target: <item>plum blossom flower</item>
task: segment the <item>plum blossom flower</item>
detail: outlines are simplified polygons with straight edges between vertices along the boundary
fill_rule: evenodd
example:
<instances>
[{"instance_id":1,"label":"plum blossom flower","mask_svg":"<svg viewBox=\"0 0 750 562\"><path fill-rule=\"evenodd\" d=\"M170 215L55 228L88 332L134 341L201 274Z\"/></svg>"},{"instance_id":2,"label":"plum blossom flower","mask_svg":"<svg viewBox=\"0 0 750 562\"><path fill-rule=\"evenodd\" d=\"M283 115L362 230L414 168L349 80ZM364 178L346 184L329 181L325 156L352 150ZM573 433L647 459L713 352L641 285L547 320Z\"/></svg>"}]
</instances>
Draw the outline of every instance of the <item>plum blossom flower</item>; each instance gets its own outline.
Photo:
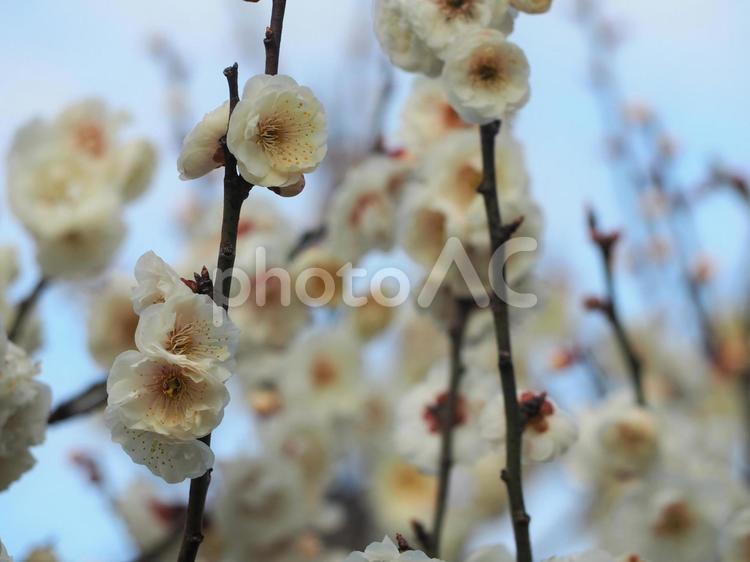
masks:
<instances>
[{"instance_id":1,"label":"plum blossom flower","mask_svg":"<svg viewBox=\"0 0 750 562\"><path fill-rule=\"evenodd\" d=\"M148 431L129 429L121 418L120 413L117 409L108 408L105 414L105 420L111 432L112 440L121 445L124 450L136 464L144 465L154 474L162 478L168 483L177 483L189 478L196 478L204 474L214 464L214 454L206 444L197 439L183 440Z\"/></svg>"},{"instance_id":2,"label":"plum blossom flower","mask_svg":"<svg viewBox=\"0 0 750 562\"><path fill-rule=\"evenodd\" d=\"M412 24L405 14L405 7L409 0L374 0L374 21L375 33L382 48L394 65L409 72L417 72L430 76L438 76L444 64L416 34Z\"/></svg>"},{"instance_id":3,"label":"plum blossom flower","mask_svg":"<svg viewBox=\"0 0 750 562\"><path fill-rule=\"evenodd\" d=\"M35 380L39 367L27 356L26 352L8 340L3 328L0 324L0 490L4 490L35 464L35 460L29 451L29 447L43 443L51 399L51 394L48 386Z\"/></svg>"},{"instance_id":4,"label":"plum blossom flower","mask_svg":"<svg viewBox=\"0 0 750 562\"><path fill-rule=\"evenodd\" d=\"M241 99L232 113L227 134L228 147L238 161L238 167L243 178L252 184L284 190L298 191L304 184L303 174L314 171L325 156L327 149L327 134L325 113L322 106L309 88L300 86L290 77L283 75L272 76L260 75L252 78L245 85Z\"/></svg>"},{"instance_id":5,"label":"plum blossom flower","mask_svg":"<svg viewBox=\"0 0 750 562\"><path fill-rule=\"evenodd\" d=\"M118 356L111 368L107 383L108 405L118 410L121 419L130 429L148 431L181 439L200 438L211 432L221 422L224 408L229 401L229 394L224 384L225 377L228 373L220 371L215 367L203 372L168 362L161 358L153 358L136 351L127 351Z\"/></svg>"},{"instance_id":6,"label":"plum blossom flower","mask_svg":"<svg viewBox=\"0 0 750 562\"><path fill-rule=\"evenodd\" d=\"M148 251L140 257L136 263L135 272L136 285L132 292L131 299L134 311L139 314L151 305L165 302L170 297L176 295L186 295L191 294L190 290L181 280L179 275L165 262L152 251Z\"/></svg>"},{"instance_id":7,"label":"plum blossom flower","mask_svg":"<svg viewBox=\"0 0 750 562\"><path fill-rule=\"evenodd\" d=\"M476 551L468 558L466 562L514 562L515 559L505 547L501 545L489 545L484 547L483 547Z\"/></svg>"},{"instance_id":8,"label":"plum blossom flower","mask_svg":"<svg viewBox=\"0 0 750 562\"><path fill-rule=\"evenodd\" d=\"M207 113L197 125L186 136L177 162L177 166L181 180L198 179L224 164L224 158L223 149L220 143L221 138L226 134L229 120L229 100L225 102L215 109Z\"/></svg>"},{"instance_id":9,"label":"plum blossom flower","mask_svg":"<svg viewBox=\"0 0 750 562\"><path fill-rule=\"evenodd\" d=\"M415 386L401 398L397 406L395 429L395 442L397 451L407 460L427 473L433 473L437 470L441 441L444 411L448 403L449 367L447 363L440 363L431 370L425 381ZM454 439L454 461L459 464L473 463L484 452L479 432L479 417L488 400L497 390L497 379L484 372L472 371L466 373L462 378L457 398L457 405L452 423Z\"/></svg>"},{"instance_id":10,"label":"plum blossom flower","mask_svg":"<svg viewBox=\"0 0 750 562\"><path fill-rule=\"evenodd\" d=\"M750 553L750 509L746 508L736 513L722 529L722 535L720 543L721 562L746 562Z\"/></svg>"},{"instance_id":11,"label":"plum blossom flower","mask_svg":"<svg viewBox=\"0 0 750 562\"><path fill-rule=\"evenodd\" d=\"M507 8L508 4L507 0L406 0L404 4L411 23L416 33L426 44L440 55L457 39L476 29L481 29L488 26L496 15L496 9Z\"/></svg>"},{"instance_id":12,"label":"plum blossom flower","mask_svg":"<svg viewBox=\"0 0 750 562\"><path fill-rule=\"evenodd\" d=\"M529 96L529 66L524 52L516 45L507 41L501 32L489 29L479 29L457 39L446 53L446 62L442 75L443 81L449 100L461 118L470 123L483 124L502 118L505 114L516 110L525 104Z\"/></svg>"},{"instance_id":13,"label":"plum blossom flower","mask_svg":"<svg viewBox=\"0 0 750 562\"><path fill-rule=\"evenodd\" d=\"M545 394L536 394L532 392L520 392L518 398L519 406L523 412L528 412L528 417L523 432L522 457L527 462L548 462L565 453L576 440L578 436L578 430L572 418L560 410L554 402L547 398ZM505 446L507 435L503 395L497 395L487 405L481 415L481 430L482 436L494 451Z\"/></svg>"},{"instance_id":14,"label":"plum blossom flower","mask_svg":"<svg viewBox=\"0 0 750 562\"><path fill-rule=\"evenodd\" d=\"M118 355L134 347L134 337L139 318L133 308L131 301L131 295L132 283L126 276L116 276L111 279L101 292L97 294L91 302L88 323L88 344L90 352L99 365L108 370Z\"/></svg>"},{"instance_id":15,"label":"plum blossom flower","mask_svg":"<svg viewBox=\"0 0 750 562\"><path fill-rule=\"evenodd\" d=\"M443 562L438 559L431 558L421 551L412 550L401 553L395 543L387 536L380 542L373 542L362 552L360 551L352 552L343 562L421 562L425 561L438 562Z\"/></svg>"},{"instance_id":16,"label":"plum blossom flower","mask_svg":"<svg viewBox=\"0 0 750 562\"><path fill-rule=\"evenodd\" d=\"M163 303L150 306L142 312L135 335L136 346L144 353L154 357L159 357L177 365L203 372L215 366L225 373L218 377L225 381L229 376L226 370L232 368L239 335L237 328L229 320L225 311L219 307L206 295L187 294L173 296Z\"/></svg>"}]
</instances>

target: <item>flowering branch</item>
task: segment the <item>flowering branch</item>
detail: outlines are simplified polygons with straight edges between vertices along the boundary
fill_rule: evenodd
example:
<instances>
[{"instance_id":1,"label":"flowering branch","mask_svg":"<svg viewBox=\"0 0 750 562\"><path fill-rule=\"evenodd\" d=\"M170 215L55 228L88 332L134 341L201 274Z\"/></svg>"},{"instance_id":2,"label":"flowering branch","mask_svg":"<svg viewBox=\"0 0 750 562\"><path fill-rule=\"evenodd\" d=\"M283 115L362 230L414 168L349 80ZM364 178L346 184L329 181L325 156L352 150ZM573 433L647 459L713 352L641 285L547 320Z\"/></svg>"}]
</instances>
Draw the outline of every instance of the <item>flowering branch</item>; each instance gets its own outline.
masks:
<instances>
[{"instance_id":1,"label":"flowering branch","mask_svg":"<svg viewBox=\"0 0 750 562\"><path fill-rule=\"evenodd\" d=\"M606 301L594 298L587 299L586 304L587 308L599 310L605 314L613 329L619 345L628 364L637 402L640 406L646 406L646 401L642 381L642 364L640 359L629 339L620 318L613 273L613 253L615 246L619 239L619 233L613 233L607 234L600 231L597 225L597 218L591 209L588 214L588 219L591 239L600 250L604 269L607 294Z\"/></svg>"},{"instance_id":2,"label":"flowering branch","mask_svg":"<svg viewBox=\"0 0 750 562\"><path fill-rule=\"evenodd\" d=\"M44 291L49 285L49 278L41 277L32 290L18 305L14 319L8 331L8 339L13 342L16 342L21 333L29 314L33 311L35 305Z\"/></svg>"},{"instance_id":3,"label":"flowering branch","mask_svg":"<svg viewBox=\"0 0 750 562\"><path fill-rule=\"evenodd\" d=\"M442 533L447 504L447 500L450 483L450 477L453 464L453 435L458 405L460 383L465 369L462 360L461 353L467 322L474 305L472 299L463 299L455 298L453 304L453 317L449 331L451 372L446 405L439 412L441 432L441 448L438 478L438 486L432 532L429 540L431 556L439 558Z\"/></svg>"},{"instance_id":4,"label":"flowering branch","mask_svg":"<svg viewBox=\"0 0 750 562\"><path fill-rule=\"evenodd\" d=\"M213 299L228 311L232 280L232 271L235 263L239 224L242 205L253 186L242 178L237 171L237 160L228 148L226 137L222 141L225 163L223 217L217 267L217 273L221 278L221 283L215 283ZM203 539L203 517L207 494L211 478L211 468L204 475L191 481L183 540L177 562L194 562ZM270 26L266 31L264 42L266 53L266 73L272 75L278 74L279 56L286 0L274 0ZM236 63L223 71L227 79L229 91L229 114L230 118L239 100L238 75L238 67ZM201 440L210 447L211 433Z\"/></svg>"},{"instance_id":5,"label":"flowering branch","mask_svg":"<svg viewBox=\"0 0 750 562\"><path fill-rule=\"evenodd\" d=\"M498 289L490 291L491 301L491 309L494 321L499 370L504 399L507 434L506 457L506 466L502 473L502 478L506 485L509 499L516 546L517 562L532 562L532 552L529 532L530 518L526 511L522 483L522 469L521 454L523 429L518 401L514 367L511 351L511 339L508 306L503 294L497 294L503 284L497 283ZM495 164L495 141L501 126L500 121L495 121L480 127L483 169L483 179L477 191L483 196L491 242L492 255L496 259L503 256L503 246L522 222L518 220L507 226L503 226L498 198ZM499 264L505 263L501 258ZM498 272L502 275L502 269Z\"/></svg>"}]
</instances>

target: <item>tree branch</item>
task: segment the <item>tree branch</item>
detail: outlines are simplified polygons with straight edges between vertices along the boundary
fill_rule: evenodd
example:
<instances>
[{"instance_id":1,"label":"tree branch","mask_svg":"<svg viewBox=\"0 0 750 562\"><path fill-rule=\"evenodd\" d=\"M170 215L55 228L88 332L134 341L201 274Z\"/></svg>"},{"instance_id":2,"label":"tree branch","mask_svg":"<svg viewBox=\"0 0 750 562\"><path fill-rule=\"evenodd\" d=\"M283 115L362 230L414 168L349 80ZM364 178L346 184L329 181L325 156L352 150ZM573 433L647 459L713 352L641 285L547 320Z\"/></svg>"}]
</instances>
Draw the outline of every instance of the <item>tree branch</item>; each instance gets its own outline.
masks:
<instances>
[{"instance_id":1,"label":"tree branch","mask_svg":"<svg viewBox=\"0 0 750 562\"><path fill-rule=\"evenodd\" d=\"M8 339L13 342L16 342L21 333L30 314L33 310L35 305L44 291L49 285L49 278L41 277L31 291L18 305L14 319L8 331Z\"/></svg>"},{"instance_id":2,"label":"tree branch","mask_svg":"<svg viewBox=\"0 0 750 562\"><path fill-rule=\"evenodd\" d=\"M453 317L449 331L451 372L446 405L439 412L441 432L441 448L438 477L438 486L432 530L429 540L431 557L440 558L440 548L445 516L447 509L447 501L453 462L453 443L455 420L458 409L460 383L465 369L462 359L461 354L467 321L474 306L473 300L455 298L453 304Z\"/></svg>"},{"instance_id":3,"label":"tree branch","mask_svg":"<svg viewBox=\"0 0 750 562\"><path fill-rule=\"evenodd\" d=\"M613 329L619 345L628 365L637 403L644 407L646 403L642 380L642 363L628 337L620 316L613 272L613 255L614 249L619 239L619 233L606 234L598 230L597 219L594 212L590 210L588 214L588 219L591 238L595 245L599 248L604 269L607 297L605 301L598 299L587 299L586 304L587 308L603 312L609 321Z\"/></svg>"},{"instance_id":4,"label":"tree branch","mask_svg":"<svg viewBox=\"0 0 750 562\"><path fill-rule=\"evenodd\" d=\"M253 186L247 182L238 174L236 158L231 153L224 138L222 142L225 157L224 200L220 245L217 262L217 273L221 278L221 283L216 283L214 289L214 301L228 311L232 280L232 272L235 262L239 223L242 205ZM191 481L185 527L182 544L177 562L194 562L203 539L203 515L212 472L210 468L204 475ZM286 0L274 0L270 26L266 31L264 42L266 53L266 74L274 75L278 72L279 56ZM230 117L239 100L238 75L237 63L223 70L228 82L230 106ZM210 446L211 433L200 440Z\"/></svg>"},{"instance_id":5,"label":"tree branch","mask_svg":"<svg viewBox=\"0 0 750 562\"><path fill-rule=\"evenodd\" d=\"M522 464L521 460L522 438L522 428L517 393L515 374L511 351L511 340L508 305L502 292L503 283L496 283L497 289L490 291L491 307L494 323L500 376L504 400L507 437L506 450L506 466L502 473L502 478L507 487L516 547L517 562L532 562L532 551L529 533L530 518L526 511L522 483ZM478 190L484 200L494 262L500 267L493 267L496 276L503 276L504 253L503 246L513 233L512 229L503 226L497 191L497 183L495 165L495 141L501 125L498 120L480 127L483 168L483 178Z\"/></svg>"},{"instance_id":6,"label":"tree branch","mask_svg":"<svg viewBox=\"0 0 750 562\"><path fill-rule=\"evenodd\" d=\"M105 380L94 383L82 392L70 399L65 401L57 406L51 413L48 419L48 424L53 424L68 420L79 415L86 414L105 406L107 400L106 377Z\"/></svg>"}]
</instances>

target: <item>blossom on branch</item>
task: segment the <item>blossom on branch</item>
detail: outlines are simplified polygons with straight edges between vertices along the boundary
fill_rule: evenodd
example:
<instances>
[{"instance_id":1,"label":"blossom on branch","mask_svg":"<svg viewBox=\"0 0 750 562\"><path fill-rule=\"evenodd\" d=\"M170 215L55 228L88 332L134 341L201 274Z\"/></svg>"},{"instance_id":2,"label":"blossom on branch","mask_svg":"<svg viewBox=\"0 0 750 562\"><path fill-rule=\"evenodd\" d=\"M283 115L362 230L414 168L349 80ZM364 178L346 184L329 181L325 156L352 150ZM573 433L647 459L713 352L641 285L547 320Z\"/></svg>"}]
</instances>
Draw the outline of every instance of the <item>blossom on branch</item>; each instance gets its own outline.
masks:
<instances>
[{"instance_id":1,"label":"blossom on branch","mask_svg":"<svg viewBox=\"0 0 750 562\"><path fill-rule=\"evenodd\" d=\"M177 167L180 174L180 179L186 180L199 178L224 165L224 153L220 140L226 135L229 118L229 101L225 101L222 105L207 113L203 118L188 134L184 139L182 149L177 162Z\"/></svg>"}]
</instances>

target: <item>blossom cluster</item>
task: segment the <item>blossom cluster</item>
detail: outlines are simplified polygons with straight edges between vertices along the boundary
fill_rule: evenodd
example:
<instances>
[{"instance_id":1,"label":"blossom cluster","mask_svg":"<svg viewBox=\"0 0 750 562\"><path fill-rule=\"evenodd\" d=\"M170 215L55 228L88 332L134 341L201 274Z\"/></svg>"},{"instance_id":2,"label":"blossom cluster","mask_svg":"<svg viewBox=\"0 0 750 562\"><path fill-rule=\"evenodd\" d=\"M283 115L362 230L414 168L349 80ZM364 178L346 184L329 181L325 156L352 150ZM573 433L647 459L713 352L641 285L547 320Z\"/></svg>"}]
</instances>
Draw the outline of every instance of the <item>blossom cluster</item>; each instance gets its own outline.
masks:
<instances>
[{"instance_id":1,"label":"blossom cluster","mask_svg":"<svg viewBox=\"0 0 750 562\"><path fill-rule=\"evenodd\" d=\"M168 482L177 482L202 475L213 465L214 457L209 447L200 439L208 435L221 421L229 396L225 383L231 375L238 336L236 328L229 320L225 311L216 305L208 295L195 294L163 260L150 251L139 259L135 271L137 285L132 294L132 305L139 318L135 334L136 349L123 352L114 359L107 381L107 405L106 418L114 440L120 444L134 462L144 465Z\"/></svg>"},{"instance_id":2,"label":"blossom cluster","mask_svg":"<svg viewBox=\"0 0 750 562\"><path fill-rule=\"evenodd\" d=\"M111 110L101 99L88 99L69 106L52 121L36 119L23 126L16 134L8 155L8 192L11 210L35 240L39 264L45 277L80 278L100 274L110 263L125 234L125 225L122 215L124 205L141 195L148 186L156 166L156 150L147 140L139 139L122 142L121 130L128 120L127 114Z\"/></svg>"}]
</instances>

